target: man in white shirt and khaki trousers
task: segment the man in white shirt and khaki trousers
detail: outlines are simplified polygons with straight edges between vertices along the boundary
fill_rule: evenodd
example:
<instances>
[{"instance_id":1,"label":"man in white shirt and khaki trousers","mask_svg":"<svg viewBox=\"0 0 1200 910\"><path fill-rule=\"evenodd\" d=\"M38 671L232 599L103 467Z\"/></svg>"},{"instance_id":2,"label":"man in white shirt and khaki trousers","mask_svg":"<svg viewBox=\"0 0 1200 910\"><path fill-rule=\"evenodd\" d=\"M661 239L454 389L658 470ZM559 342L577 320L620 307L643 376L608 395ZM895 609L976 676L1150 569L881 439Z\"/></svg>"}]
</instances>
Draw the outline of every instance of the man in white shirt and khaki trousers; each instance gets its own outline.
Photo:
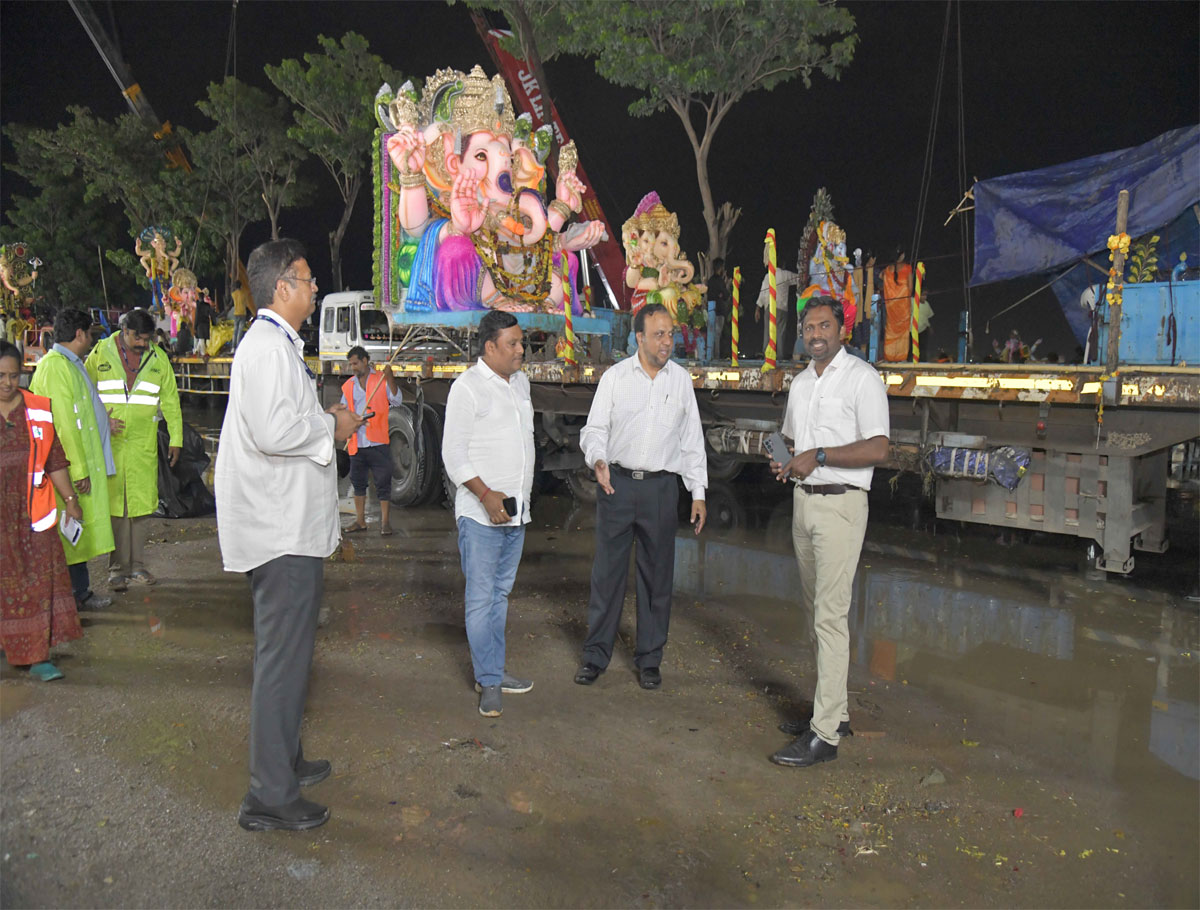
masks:
<instances>
[{"instance_id":1,"label":"man in white shirt and khaki trousers","mask_svg":"<svg viewBox=\"0 0 1200 910\"><path fill-rule=\"evenodd\" d=\"M253 598L255 639L250 738L250 786L239 812L238 823L247 830L316 828L330 818L327 807L301 797L298 789L329 777L330 762L304 760L300 733L323 586L323 560L334 552L340 539L335 451L363 423L341 403L324 412L318 402L314 377L304 360L298 329L314 310L317 286L301 245L292 239L263 243L250 255L247 266L252 294L264 304L236 350L231 372L230 393L220 438L215 474L218 535L225 571L248 573Z\"/></svg>"},{"instance_id":2,"label":"man in white shirt and khaki trousers","mask_svg":"<svg viewBox=\"0 0 1200 910\"><path fill-rule=\"evenodd\" d=\"M494 310L482 317L477 334L482 356L453 382L447 399L442 454L448 478L456 484L455 511L462 568L465 578L465 624L482 716L495 717L502 713L501 694L527 693L534 684L511 675L505 669L506 654L505 637L508 601L522 555L526 524L531 520L529 507L535 458L530 383L521 369L524 355L523 332L512 313Z\"/></svg>"},{"instance_id":3,"label":"man in white shirt and khaki trousers","mask_svg":"<svg viewBox=\"0 0 1200 910\"><path fill-rule=\"evenodd\" d=\"M706 516L707 465L702 428L690 374L670 359L674 343L674 326L669 312L660 304L647 304L633 319L639 352L608 369L599 382L580 441L587 465L594 470L600 489L597 505L596 551L591 578L587 636L575 683L592 685L610 663L623 605L631 549L637 541L637 632L634 659L642 689L658 689L661 685L660 664L667 639L672 592L679 477L692 495L691 520L696 535L702 530Z\"/></svg>"},{"instance_id":4,"label":"man in white shirt and khaki trousers","mask_svg":"<svg viewBox=\"0 0 1200 910\"><path fill-rule=\"evenodd\" d=\"M843 309L840 302L828 297L813 297L802 312L801 337L812 362L791 383L782 433L794 441L793 456L787 464L771 463L779 481L795 480L792 535L800 576L805 622L811 621L810 641L815 640L818 675L811 722L784 723L780 729L798 738L771 756L772 762L799 767L836 759L840 736L850 735L847 696L849 653L848 617L854 577L864 538L868 514L868 494L874 467L888 458L890 423L887 395L879 375L870 364L849 354L842 346Z\"/></svg>"}]
</instances>

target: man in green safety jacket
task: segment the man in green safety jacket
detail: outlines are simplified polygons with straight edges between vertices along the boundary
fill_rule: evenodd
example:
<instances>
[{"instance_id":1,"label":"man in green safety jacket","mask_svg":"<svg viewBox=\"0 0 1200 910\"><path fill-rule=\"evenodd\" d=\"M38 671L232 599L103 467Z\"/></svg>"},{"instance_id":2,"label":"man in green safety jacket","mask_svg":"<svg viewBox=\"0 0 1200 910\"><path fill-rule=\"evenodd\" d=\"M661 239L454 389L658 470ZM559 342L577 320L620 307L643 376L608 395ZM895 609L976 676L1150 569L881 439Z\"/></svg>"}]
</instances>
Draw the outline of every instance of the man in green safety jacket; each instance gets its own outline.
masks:
<instances>
[{"instance_id":1,"label":"man in green safety jacket","mask_svg":"<svg viewBox=\"0 0 1200 910\"><path fill-rule=\"evenodd\" d=\"M115 469L110 441L120 430L119 423L110 419L87 373L84 361L92 347L92 317L85 310L63 307L54 319L54 347L38 363L30 383L30 392L50 398L55 432L70 463L69 474L83 513L82 532L74 544L60 533L75 596L81 610L99 610L111 605L111 599L92 590L87 561L114 550L114 540L110 519L108 484Z\"/></svg>"},{"instance_id":2,"label":"man in green safety jacket","mask_svg":"<svg viewBox=\"0 0 1200 910\"><path fill-rule=\"evenodd\" d=\"M157 426L159 410L167 423L169 438L169 463L173 467L179 459L182 443L182 418L176 381L167 355L153 343L155 322L145 309L133 309L122 318L120 331L99 342L87 359L86 366L110 415L123 421L123 431L113 437L113 452L117 473L107 481L115 547L109 562L109 582L114 591L126 590L129 581L150 585L157 581L144 565L144 550L148 534L148 517L158 509L158 453Z\"/></svg>"}]
</instances>

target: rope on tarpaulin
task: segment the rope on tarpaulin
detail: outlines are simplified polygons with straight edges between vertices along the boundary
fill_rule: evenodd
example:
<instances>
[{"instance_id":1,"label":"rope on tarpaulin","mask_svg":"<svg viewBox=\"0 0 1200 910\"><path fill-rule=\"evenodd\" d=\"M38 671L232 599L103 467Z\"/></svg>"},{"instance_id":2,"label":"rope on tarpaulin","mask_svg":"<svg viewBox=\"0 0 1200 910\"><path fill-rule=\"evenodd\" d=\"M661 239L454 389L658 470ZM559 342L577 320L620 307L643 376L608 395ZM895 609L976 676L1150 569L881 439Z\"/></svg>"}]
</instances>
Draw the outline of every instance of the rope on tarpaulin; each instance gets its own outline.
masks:
<instances>
[{"instance_id":1,"label":"rope on tarpaulin","mask_svg":"<svg viewBox=\"0 0 1200 910\"><path fill-rule=\"evenodd\" d=\"M990 321L1006 313L1030 299L1064 277L1085 261L1081 259L1060 274L1056 276L1029 294L997 313L990 317L985 326L985 335L990 333Z\"/></svg>"}]
</instances>

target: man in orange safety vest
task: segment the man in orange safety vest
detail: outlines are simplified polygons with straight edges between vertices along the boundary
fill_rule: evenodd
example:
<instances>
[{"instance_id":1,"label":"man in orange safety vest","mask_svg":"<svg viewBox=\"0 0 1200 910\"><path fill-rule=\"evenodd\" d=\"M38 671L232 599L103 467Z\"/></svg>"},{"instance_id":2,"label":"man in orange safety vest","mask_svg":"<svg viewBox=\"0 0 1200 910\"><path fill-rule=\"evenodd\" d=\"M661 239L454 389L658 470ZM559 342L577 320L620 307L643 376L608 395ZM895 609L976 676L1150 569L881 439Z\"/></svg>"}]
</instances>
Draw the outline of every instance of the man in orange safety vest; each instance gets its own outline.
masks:
<instances>
[{"instance_id":1,"label":"man in orange safety vest","mask_svg":"<svg viewBox=\"0 0 1200 910\"><path fill-rule=\"evenodd\" d=\"M373 476L381 510L381 536L390 536L389 508L392 483L392 460L389 436L388 408L402 404L402 394L398 382L389 364L380 373L373 370L368 352L361 346L355 346L348 351L348 364L353 375L342 385L342 403L355 414L367 414L367 421L347 440L350 459L350 478L354 493L356 522L346 529L346 534L366 530L365 503L369 479Z\"/></svg>"}]
</instances>

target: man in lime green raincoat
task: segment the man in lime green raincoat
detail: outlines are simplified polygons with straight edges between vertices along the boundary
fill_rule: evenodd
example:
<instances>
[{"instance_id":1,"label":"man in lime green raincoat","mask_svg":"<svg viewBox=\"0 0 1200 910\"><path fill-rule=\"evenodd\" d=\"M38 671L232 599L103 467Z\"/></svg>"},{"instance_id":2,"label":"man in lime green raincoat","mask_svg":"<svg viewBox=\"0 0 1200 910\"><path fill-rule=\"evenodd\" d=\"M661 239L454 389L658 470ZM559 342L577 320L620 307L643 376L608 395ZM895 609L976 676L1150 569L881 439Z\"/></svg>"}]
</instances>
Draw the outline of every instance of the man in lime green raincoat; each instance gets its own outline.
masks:
<instances>
[{"instance_id":1,"label":"man in lime green raincoat","mask_svg":"<svg viewBox=\"0 0 1200 910\"><path fill-rule=\"evenodd\" d=\"M182 444L182 418L176 381L167 355L153 343L155 320L143 309L132 310L122 318L120 330L97 344L87 359L87 368L110 415L123 421L123 430L112 440L116 474L109 480L108 489L115 547L109 562L109 582L114 591L126 590L128 581L153 585L156 580L144 565L144 551L149 529L149 516L158 509L158 458L157 425L160 408L168 427L170 465L177 464Z\"/></svg>"},{"instance_id":2,"label":"man in lime green raincoat","mask_svg":"<svg viewBox=\"0 0 1200 910\"><path fill-rule=\"evenodd\" d=\"M85 369L83 358L92 347L91 318L84 310L63 309L56 316L54 330L56 344L39 362L30 383L30 390L35 394L49 397L56 434L70 463L69 474L76 491L83 514L82 535L74 545L60 535L75 595L81 609L102 609L111 604L111 599L91 591L87 562L92 558L110 552L115 548L109 512L108 477L115 469L111 451L109 418ZM61 510L64 504L60 497L57 504Z\"/></svg>"}]
</instances>

